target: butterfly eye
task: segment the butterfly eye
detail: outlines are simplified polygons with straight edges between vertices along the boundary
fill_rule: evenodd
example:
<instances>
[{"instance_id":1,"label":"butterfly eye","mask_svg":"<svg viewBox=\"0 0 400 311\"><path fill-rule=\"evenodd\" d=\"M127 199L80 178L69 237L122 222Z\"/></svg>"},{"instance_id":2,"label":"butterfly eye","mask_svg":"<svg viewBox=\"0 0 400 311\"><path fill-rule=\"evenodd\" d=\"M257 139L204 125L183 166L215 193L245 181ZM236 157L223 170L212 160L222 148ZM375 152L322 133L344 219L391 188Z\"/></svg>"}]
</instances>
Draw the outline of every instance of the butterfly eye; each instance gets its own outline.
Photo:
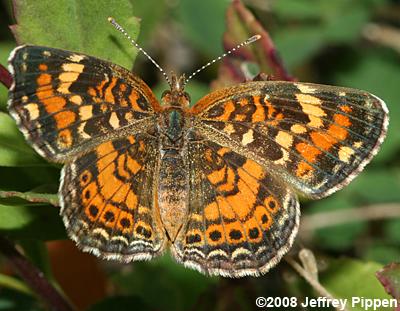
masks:
<instances>
[{"instance_id":1,"label":"butterfly eye","mask_svg":"<svg viewBox=\"0 0 400 311\"><path fill-rule=\"evenodd\" d=\"M162 94L161 98L163 98L167 96L170 96L171 94L170 90L165 90Z\"/></svg>"},{"instance_id":2,"label":"butterfly eye","mask_svg":"<svg viewBox=\"0 0 400 311\"><path fill-rule=\"evenodd\" d=\"M191 102L191 98L189 94L186 92L184 92L184 96L186 100L190 103Z\"/></svg>"}]
</instances>

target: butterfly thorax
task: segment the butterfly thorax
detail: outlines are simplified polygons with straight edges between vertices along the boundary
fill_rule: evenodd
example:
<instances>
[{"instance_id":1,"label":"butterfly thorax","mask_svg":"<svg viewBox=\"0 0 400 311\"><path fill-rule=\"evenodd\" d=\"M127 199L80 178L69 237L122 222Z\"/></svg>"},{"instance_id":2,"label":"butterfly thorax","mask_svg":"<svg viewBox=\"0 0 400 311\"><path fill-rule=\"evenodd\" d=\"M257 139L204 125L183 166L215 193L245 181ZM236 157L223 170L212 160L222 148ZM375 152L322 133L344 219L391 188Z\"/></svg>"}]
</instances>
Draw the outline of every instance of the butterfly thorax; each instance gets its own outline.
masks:
<instances>
[{"instance_id":1,"label":"butterfly thorax","mask_svg":"<svg viewBox=\"0 0 400 311\"><path fill-rule=\"evenodd\" d=\"M185 126L184 109L188 108L190 103L190 97L184 90L184 86L185 76L183 75L178 79L176 75L172 75L170 89L164 92L161 99L163 111L162 112L159 124L159 130L161 135L164 136L164 142L161 149L169 149L169 147L175 147L181 143L183 131Z\"/></svg>"},{"instance_id":2,"label":"butterfly thorax","mask_svg":"<svg viewBox=\"0 0 400 311\"><path fill-rule=\"evenodd\" d=\"M161 156L160 160L159 173L160 178L158 186L158 203L160 212L161 220L168 235L171 241L174 241L187 215L188 211L186 196L187 177L183 151L185 146L185 124L184 109L189 107L190 100L189 96L183 89L185 79L183 75L178 79L174 74L172 77L171 90L165 91L162 96L162 103L163 109L158 128L161 137L160 146Z\"/></svg>"}]
</instances>

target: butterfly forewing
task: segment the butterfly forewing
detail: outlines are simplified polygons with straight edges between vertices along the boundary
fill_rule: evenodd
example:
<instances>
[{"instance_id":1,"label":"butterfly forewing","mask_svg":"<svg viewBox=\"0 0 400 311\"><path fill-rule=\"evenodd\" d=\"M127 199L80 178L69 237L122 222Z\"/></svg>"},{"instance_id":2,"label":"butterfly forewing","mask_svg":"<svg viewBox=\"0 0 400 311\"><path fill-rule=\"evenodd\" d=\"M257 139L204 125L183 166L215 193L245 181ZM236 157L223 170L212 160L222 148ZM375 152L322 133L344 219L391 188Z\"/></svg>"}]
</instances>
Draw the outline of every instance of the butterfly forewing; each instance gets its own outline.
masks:
<instances>
[{"instance_id":1,"label":"butterfly forewing","mask_svg":"<svg viewBox=\"0 0 400 311\"><path fill-rule=\"evenodd\" d=\"M49 159L62 162L69 157L93 146L105 139L110 139L126 135L126 129L131 133L141 132L147 129L154 121L154 114L160 107L151 90L142 80L125 69L114 64L86 55L52 48L36 46L22 46L15 49L10 56L10 68L14 77L14 83L10 90L9 101L9 109L11 114L16 120L22 132L38 153Z\"/></svg>"},{"instance_id":2,"label":"butterfly forewing","mask_svg":"<svg viewBox=\"0 0 400 311\"><path fill-rule=\"evenodd\" d=\"M226 146L268 168L269 172L278 176L304 195L314 197L323 197L339 189L349 182L370 160L377 151L384 138L388 122L386 105L380 99L366 92L351 89L312 84L270 81L251 82L213 92L202 99L189 110L194 120L194 126L203 134L221 145Z\"/></svg>"}]
</instances>

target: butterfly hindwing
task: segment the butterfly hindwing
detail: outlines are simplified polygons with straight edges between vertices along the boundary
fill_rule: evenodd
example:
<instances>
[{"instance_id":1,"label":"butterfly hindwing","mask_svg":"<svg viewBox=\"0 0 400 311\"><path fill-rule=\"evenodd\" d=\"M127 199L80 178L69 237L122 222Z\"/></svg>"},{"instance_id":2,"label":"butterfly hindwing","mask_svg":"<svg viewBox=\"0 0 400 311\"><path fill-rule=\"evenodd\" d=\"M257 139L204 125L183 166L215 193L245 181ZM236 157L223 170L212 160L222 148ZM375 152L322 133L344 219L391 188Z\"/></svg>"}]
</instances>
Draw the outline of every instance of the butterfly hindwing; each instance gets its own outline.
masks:
<instances>
[{"instance_id":1,"label":"butterfly hindwing","mask_svg":"<svg viewBox=\"0 0 400 311\"><path fill-rule=\"evenodd\" d=\"M216 91L206 96L190 109L189 113L193 115L195 126L202 134L221 144L229 147L262 165L270 172L279 176L303 195L317 198L326 196L341 188L353 179L370 160L377 151L385 136L388 122L387 109L383 101L369 93L352 89L312 84L270 81L251 82Z\"/></svg>"},{"instance_id":2,"label":"butterfly hindwing","mask_svg":"<svg viewBox=\"0 0 400 311\"><path fill-rule=\"evenodd\" d=\"M189 142L187 158L190 159L188 195L188 218L173 246L173 253L177 260L185 265L196 269L206 274L236 277L247 275L259 275L266 272L278 262L291 246L297 232L300 213L296 195L255 162L240 155L227 148L206 140Z\"/></svg>"},{"instance_id":3,"label":"butterfly hindwing","mask_svg":"<svg viewBox=\"0 0 400 311\"><path fill-rule=\"evenodd\" d=\"M127 70L114 64L86 55L52 48L36 46L19 46L12 52L9 60L10 70L13 74L14 81L9 94L9 110L27 139L39 154L50 160L62 162L69 157L93 146L104 140L126 135L127 129L131 133L140 132L147 128L154 120L155 111L159 109L159 105L152 92L142 80Z\"/></svg>"},{"instance_id":4,"label":"butterfly hindwing","mask_svg":"<svg viewBox=\"0 0 400 311\"><path fill-rule=\"evenodd\" d=\"M125 261L144 259L149 259L160 254L163 250L165 245L165 237L160 225L154 201L155 195L155 182L153 170L156 170L158 160L157 139L142 134L138 134L110 141L104 142L91 151L65 165L59 193L61 205L61 212L68 234L83 250L91 252L104 258Z\"/></svg>"}]
</instances>

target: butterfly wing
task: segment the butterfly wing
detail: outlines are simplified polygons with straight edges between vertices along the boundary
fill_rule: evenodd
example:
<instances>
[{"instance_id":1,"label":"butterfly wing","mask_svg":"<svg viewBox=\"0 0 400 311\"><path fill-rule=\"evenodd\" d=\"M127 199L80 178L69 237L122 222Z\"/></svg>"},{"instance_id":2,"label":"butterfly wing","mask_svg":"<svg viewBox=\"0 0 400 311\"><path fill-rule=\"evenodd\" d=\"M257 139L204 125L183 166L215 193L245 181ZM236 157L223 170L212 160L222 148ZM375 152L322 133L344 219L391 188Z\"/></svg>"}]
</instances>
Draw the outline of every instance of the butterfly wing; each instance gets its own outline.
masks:
<instances>
[{"instance_id":1,"label":"butterfly wing","mask_svg":"<svg viewBox=\"0 0 400 311\"><path fill-rule=\"evenodd\" d=\"M251 82L213 92L202 99L187 111L192 116L194 127L206 137L212 137L215 142L228 147L267 168L269 173L276 175L304 195L316 198L327 196L350 182L363 168L377 152L385 136L388 123L387 108L383 101L369 93L352 89L313 84L270 81Z\"/></svg>"},{"instance_id":2,"label":"butterfly wing","mask_svg":"<svg viewBox=\"0 0 400 311\"><path fill-rule=\"evenodd\" d=\"M160 107L149 87L139 78L120 66L90 56L52 48L36 46L19 46L12 52L9 61L14 81L9 93L9 110L27 139L39 154L50 160L61 162L107 139L125 136L128 129L130 133L141 132L154 123L155 113Z\"/></svg>"},{"instance_id":3,"label":"butterfly wing","mask_svg":"<svg viewBox=\"0 0 400 311\"><path fill-rule=\"evenodd\" d=\"M164 233L160 231L161 226L155 208L155 187L154 172L157 168L159 155L158 150L158 140L151 136L143 134L137 134L102 143L91 151L66 164L63 170L60 188L61 215L66 226L68 234L83 250L91 252L104 258L125 261L148 259L158 255L164 250L165 242Z\"/></svg>"},{"instance_id":4,"label":"butterfly wing","mask_svg":"<svg viewBox=\"0 0 400 311\"><path fill-rule=\"evenodd\" d=\"M188 202L189 216L172 246L172 252L176 259L185 265L207 274L234 277L249 275L257 276L266 272L280 261L281 257L289 250L297 233L300 213L298 201L295 194L280 181L275 178L260 165L228 148L219 145L206 139L199 139L188 143L188 153L190 178Z\"/></svg>"}]
</instances>

